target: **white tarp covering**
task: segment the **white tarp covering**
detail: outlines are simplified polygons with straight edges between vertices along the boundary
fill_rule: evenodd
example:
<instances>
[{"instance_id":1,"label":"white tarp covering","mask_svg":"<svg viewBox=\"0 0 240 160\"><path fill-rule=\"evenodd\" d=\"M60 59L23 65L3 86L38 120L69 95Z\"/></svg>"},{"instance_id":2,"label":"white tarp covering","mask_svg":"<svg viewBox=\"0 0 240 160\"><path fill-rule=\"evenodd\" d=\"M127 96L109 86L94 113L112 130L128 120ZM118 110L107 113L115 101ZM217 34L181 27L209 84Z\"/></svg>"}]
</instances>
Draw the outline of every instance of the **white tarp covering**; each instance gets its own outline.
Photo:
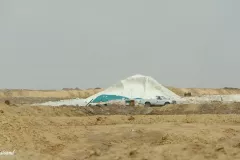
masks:
<instances>
[{"instance_id":1,"label":"white tarp covering","mask_svg":"<svg viewBox=\"0 0 240 160\"><path fill-rule=\"evenodd\" d=\"M177 95L162 85L160 84L154 79L152 77L140 75L139 74L127 78L113 85L105 90L94 95L86 99L86 102L88 102L103 94L113 95L117 95L127 97L131 99L136 98L145 98L143 99L152 98L156 98L156 96L165 96L165 97L176 101L181 99L181 97Z\"/></svg>"}]
</instances>

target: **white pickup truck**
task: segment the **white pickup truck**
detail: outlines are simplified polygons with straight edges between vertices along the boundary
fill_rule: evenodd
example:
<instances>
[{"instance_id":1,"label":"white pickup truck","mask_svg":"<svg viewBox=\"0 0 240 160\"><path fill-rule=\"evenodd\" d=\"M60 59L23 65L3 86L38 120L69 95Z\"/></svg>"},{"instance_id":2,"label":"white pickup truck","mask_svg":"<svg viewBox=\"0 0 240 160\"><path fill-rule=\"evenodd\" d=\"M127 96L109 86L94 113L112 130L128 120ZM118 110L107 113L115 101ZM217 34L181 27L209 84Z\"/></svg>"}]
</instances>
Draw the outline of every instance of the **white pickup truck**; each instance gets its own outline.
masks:
<instances>
[{"instance_id":1,"label":"white pickup truck","mask_svg":"<svg viewBox=\"0 0 240 160\"><path fill-rule=\"evenodd\" d=\"M164 106L170 104L176 104L176 101L174 100L167 99L166 97L162 96L156 96L156 98L152 99L141 99L140 103L145 105L146 107L157 106Z\"/></svg>"}]
</instances>

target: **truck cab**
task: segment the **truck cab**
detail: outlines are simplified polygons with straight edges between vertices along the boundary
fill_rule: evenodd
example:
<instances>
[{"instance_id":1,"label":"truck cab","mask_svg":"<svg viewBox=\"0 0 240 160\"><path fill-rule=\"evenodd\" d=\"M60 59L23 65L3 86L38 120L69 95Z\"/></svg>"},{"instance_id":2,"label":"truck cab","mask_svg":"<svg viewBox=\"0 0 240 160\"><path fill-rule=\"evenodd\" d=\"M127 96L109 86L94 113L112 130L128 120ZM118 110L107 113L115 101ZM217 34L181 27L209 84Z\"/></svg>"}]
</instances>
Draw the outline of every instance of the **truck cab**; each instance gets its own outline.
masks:
<instances>
[{"instance_id":1,"label":"truck cab","mask_svg":"<svg viewBox=\"0 0 240 160\"><path fill-rule=\"evenodd\" d=\"M156 96L155 98L149 99L144 99L140 102L143 104L147 107L154 106L164 106L170 104L175 104L176 102L176 101L165 98L167 97L161 96Z\"/></svg>"}]
</instances>

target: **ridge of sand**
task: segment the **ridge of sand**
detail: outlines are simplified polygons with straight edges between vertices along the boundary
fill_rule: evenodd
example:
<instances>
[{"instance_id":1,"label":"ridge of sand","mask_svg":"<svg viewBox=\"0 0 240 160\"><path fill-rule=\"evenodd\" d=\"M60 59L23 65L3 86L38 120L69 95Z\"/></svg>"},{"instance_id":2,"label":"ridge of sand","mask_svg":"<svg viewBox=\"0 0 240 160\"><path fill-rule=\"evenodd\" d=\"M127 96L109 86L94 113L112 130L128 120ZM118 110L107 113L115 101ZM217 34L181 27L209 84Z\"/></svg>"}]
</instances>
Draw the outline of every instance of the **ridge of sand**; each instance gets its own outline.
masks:
<instances>
[{"instance_id":1,"label":"ridge of sand","mask_svg":"<svg viewBox=\"0 0 240 160\"><path fill-rule=\"evenodd\" d=\"M26 97L43 98L50 98L48 97L55 98L86 98L103 90L104 89L97 89L79 90L26 90L22 89L24 90L0 90L0 98L13 97L19 98L22 97Z\"/></svg>"},{"instance_id":2,"label":"ridge of sand","mask_svg":"<svg viewBox=\"0 0 240 160\"><path fill-rule=\"evenodd\" d=\"M240 94L240 89L235 88L231 89L232 88L227 89L223 88L183 88L167 87L175 93L180 96L182 96L185 94L183 93L191 92L192 96L196 96L209 95L227 95L236 94Z\"/></svg>"}]
</instances>

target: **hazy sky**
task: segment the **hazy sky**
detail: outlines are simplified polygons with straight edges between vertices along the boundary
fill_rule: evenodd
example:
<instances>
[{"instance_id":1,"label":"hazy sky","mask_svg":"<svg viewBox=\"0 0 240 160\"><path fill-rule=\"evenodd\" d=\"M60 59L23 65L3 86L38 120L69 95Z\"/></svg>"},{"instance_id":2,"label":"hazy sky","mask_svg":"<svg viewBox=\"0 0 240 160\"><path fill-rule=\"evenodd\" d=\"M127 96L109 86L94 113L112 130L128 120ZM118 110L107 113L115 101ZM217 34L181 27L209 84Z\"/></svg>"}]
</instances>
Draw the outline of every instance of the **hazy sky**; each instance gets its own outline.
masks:
<instances>
[{"instance_id":1,"label":"hazy sky","mask_svg":"<svg viewBox=\"0 0 240 160\"><path fill-rule=\"evenodd\" d=\"M180 87L240 87L240 43L240 0L234 0L109 0L0 0L0 88L60 89L66 87L90 88L95 87L106 87L127 77L136 74L150 75L164 85Z\"/></svg>"}]
</instances>

